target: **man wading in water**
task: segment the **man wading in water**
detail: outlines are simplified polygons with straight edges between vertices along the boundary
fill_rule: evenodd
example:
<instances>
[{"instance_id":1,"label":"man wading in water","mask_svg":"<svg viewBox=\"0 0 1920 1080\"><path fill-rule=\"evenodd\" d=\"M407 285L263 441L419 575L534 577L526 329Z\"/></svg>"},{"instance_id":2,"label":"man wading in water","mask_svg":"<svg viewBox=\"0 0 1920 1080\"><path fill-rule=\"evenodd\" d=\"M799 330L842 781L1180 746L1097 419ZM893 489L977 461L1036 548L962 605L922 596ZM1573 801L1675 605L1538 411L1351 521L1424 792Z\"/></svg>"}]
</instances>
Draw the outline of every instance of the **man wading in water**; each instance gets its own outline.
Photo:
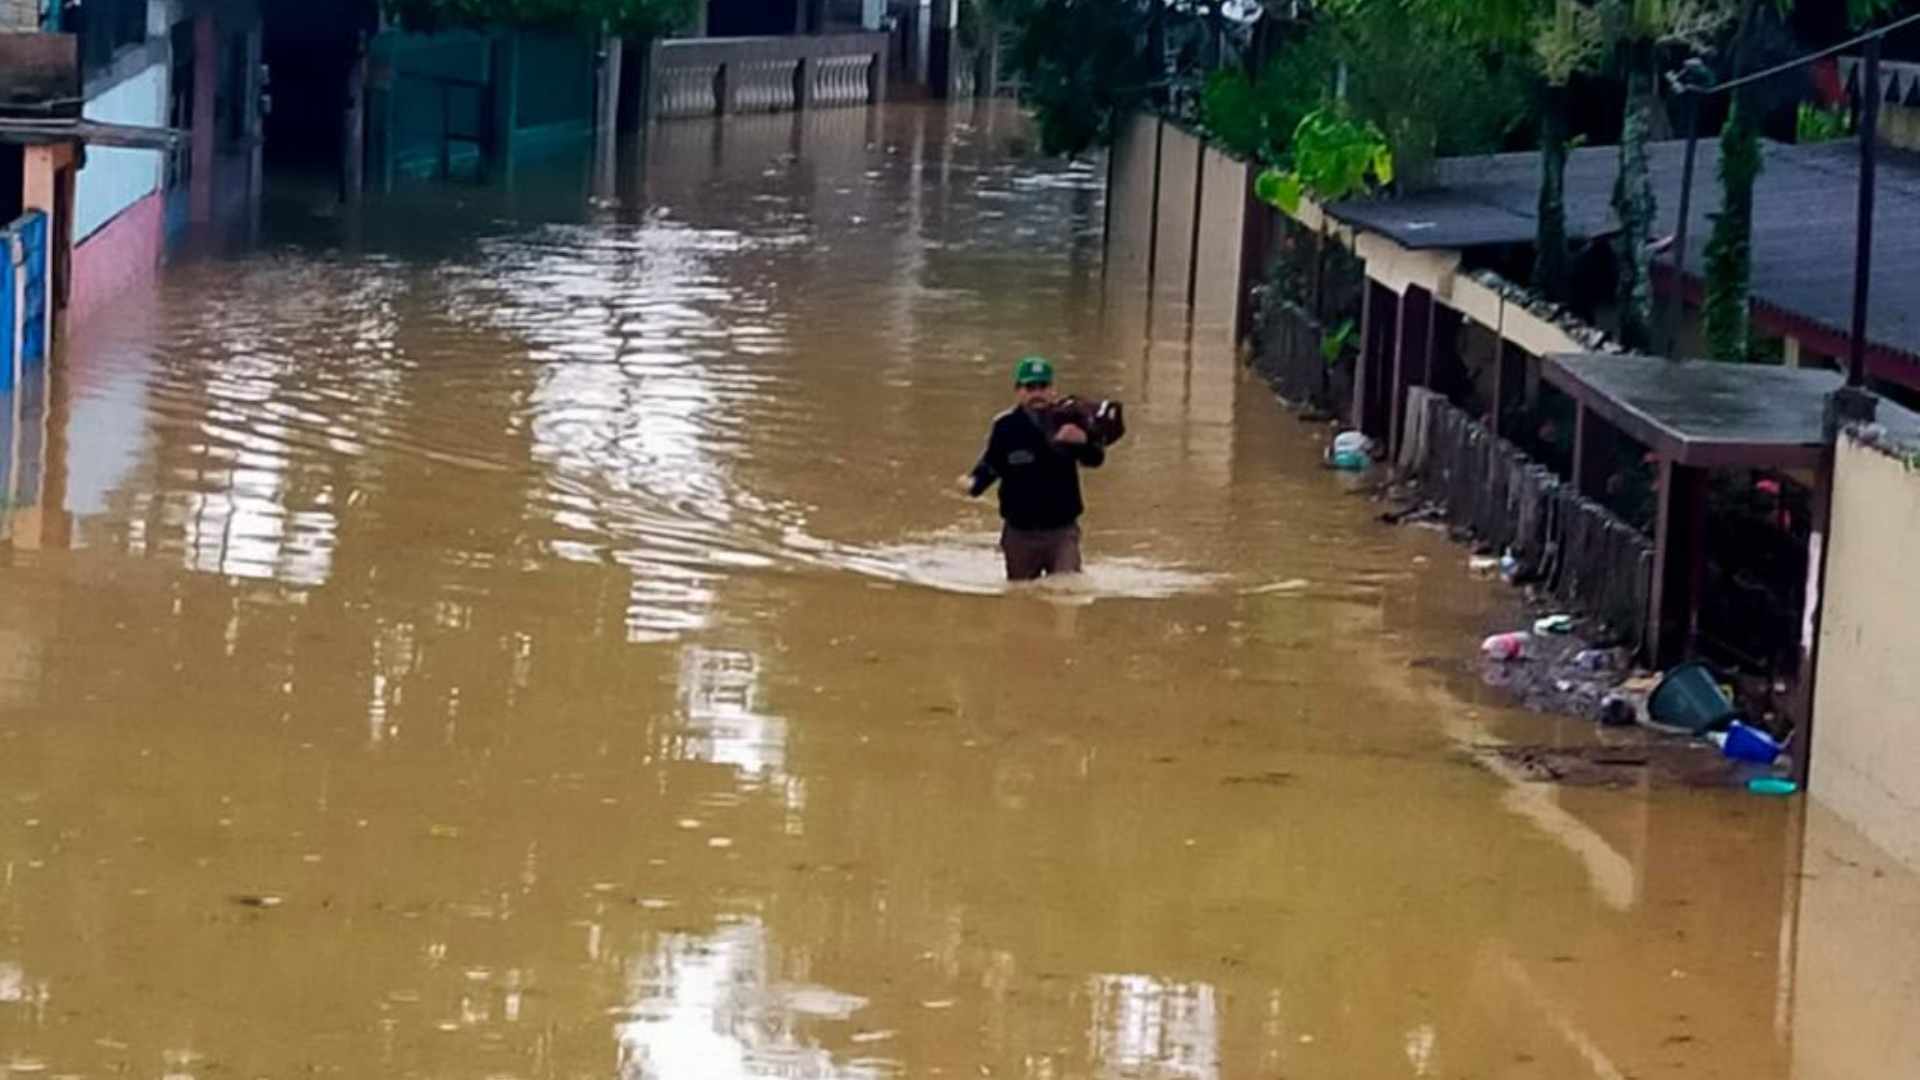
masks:
<instances>
[{"instance_id":1,"label":"man wading in water","mask_svg":"<svg viewBox=\"0 0 1920 1080\"><path fill-rule=\"evenodd\" d=\"M1078 520L1084 510L1078 474L1080 464L1095 469L1104 463L1105 453L1080 426L1068 423L1051 432L1046 410L1054 403L1052 363L1040 357L1027 357L1015 366L1016 406L994 419L986 450L970 474L960 478L959 484L970 497L979 497L998 480L1000 512L1004 525L1001 540L1009 581L1027 581L1050 575L1078 573L1082 569Z\"/></svg>"}]
</instances>

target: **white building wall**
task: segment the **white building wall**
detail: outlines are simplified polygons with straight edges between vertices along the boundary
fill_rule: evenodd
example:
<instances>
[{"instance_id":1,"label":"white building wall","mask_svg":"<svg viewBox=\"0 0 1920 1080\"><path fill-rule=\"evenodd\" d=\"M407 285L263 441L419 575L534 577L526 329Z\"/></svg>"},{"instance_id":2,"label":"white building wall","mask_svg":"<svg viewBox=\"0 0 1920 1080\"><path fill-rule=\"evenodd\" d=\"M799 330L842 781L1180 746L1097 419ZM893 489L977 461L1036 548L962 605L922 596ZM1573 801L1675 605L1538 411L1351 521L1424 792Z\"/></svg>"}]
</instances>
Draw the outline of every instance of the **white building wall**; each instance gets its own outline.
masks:
<instances>
[{"instance_id":1,"label":"white building wall","mask_svg":"<svg viewBox=\"0 0 1920 1080\"><path fill-rule=\"evenodd\" d=\"M163 157L160 151L89 146L86 163L75 180L74 242L78 244L131 206L160 188L163 180ZM155 127L167 126L169 66L162 60L86 103L84 117L98 121Z\"/></svg>"},{"instance_id":2,"label":"white building wall","mask_svg":"<svg viewBox=\"0 0 1920 1080\"><path fill-rule=\"evenodd\" d=\"M1914 663L1916 641L1920 641L1920 578L1913 570L1913 544L1920 531L1920 475L1913 460L1868 444L1850 433L1839 441L1822 617L1811 767L1811 793L1857 827L1864 835L1915 870L1920 870L1920 798L1912 782L1912 767L1920 758L1920 666Z\"/></svg>"}]
</instances>

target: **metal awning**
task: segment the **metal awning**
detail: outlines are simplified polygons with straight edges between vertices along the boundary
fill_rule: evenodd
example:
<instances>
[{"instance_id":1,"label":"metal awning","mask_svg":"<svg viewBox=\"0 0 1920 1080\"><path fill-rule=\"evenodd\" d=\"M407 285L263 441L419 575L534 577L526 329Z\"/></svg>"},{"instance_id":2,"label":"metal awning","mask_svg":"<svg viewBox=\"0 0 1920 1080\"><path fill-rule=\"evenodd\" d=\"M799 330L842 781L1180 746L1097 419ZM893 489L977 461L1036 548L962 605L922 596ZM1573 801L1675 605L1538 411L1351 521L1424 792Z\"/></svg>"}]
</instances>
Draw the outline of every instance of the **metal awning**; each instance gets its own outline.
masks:
<instances>
[{"instance_id":1,"label":"metal awning","mask_svg":"<svg viewBox=\"0 0 1920 1080\"><path fill-rule=\"evenodd\" d=\"M1827 398L1845 382L1842 374L1827 370L1606 355L1551 356L1541 365L1543 378L1653 452L1680 465L1697 468L1735 467L1793 469L1816 467L1823 451ZM1903 440L1920 437L1920 416L1882 400L1878 423Z\"/></svg>"},{"instance_id":2,"label":"metal awning","mask_svg":"<svg viewBox=\"0 0 1920 1080\"><path fill-rule=\"evenodd\" d=\"M20 143L40 145L72 141L88 145L143 149L168 150L187 142L188 132L179 129L120 124L82 119L51 119L0 117L0 142Z\"/></svg>"}]
</instances>

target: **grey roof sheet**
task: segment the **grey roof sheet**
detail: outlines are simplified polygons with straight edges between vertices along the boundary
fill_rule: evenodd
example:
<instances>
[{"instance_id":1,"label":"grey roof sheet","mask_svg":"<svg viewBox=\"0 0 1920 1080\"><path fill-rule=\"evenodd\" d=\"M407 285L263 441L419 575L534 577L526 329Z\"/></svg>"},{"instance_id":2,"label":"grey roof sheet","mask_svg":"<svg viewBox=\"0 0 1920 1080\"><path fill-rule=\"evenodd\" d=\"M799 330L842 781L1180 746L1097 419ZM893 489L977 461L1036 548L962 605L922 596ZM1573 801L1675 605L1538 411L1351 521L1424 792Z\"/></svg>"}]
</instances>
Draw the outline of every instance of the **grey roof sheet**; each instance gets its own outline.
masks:
<instances>
[{"instance_id":1,"label":"grey roof sheet","mask_svg":"<svg viewBox=\"0 0 1920 1080\"><path fill-rule=\"evenodd\" d=\"M1843 335L1850 330L1859 170L1857 146L1850 142L1802 146L1765 143L1765 168L1756 186L1753 291L1755 300ZM1530 243L1534 238L1540 155L1524 153L1444 160L1438 164L1438 187L1408 198L1342 202L1328 208L1337 220L1388 236L1414 249L1459 248ZM1886 149L1879 168L1869 338L1877 345L1920 357L1920 155ZM1566 193L1570 237L1577 240L1606 236L1618 229L1610 203L1619 148L1598 147L1577 149L1570 154ZM1719 210L1718 147L1714 140L1701 140L1697 162L1687 270L1694 277L1703 276L1710 219ZM1657 236L1675 232L1685 144L1675 141L1654 144L1650 151L1658 209Z\"/></svg>"},{"instance_id":2,"label":"grey roof sheet","mask_svg":"<svg viewBox=\"0 0 1920 1080\"><path fill-rule=\"evenodd\" d=\"M1614 355L1568 355L1550 357L1542 370L1548 381L1605 412L1636 439L1672 454L1683 463L1710 466L1769 456L1773 465L1801 464L1822 446L1826 398L1843 383L1842 375L1832 371ZM1920 416L1883 400L1879 421L1892 437L1903 441L1920 438Z\"/></svg>"}]
</instances>

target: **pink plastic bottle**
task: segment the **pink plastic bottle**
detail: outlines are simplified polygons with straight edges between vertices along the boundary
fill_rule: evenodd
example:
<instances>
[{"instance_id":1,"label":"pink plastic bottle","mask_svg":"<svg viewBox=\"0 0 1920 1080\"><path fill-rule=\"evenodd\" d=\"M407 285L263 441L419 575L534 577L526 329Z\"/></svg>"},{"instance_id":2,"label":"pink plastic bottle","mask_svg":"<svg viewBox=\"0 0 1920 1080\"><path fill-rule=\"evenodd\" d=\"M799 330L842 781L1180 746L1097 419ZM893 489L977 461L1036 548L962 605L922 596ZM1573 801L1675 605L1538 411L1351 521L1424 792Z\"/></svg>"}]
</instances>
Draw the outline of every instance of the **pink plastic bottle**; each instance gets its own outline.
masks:
<instances>
[{"instance_id":1,"label":"pink plastic bottle","mask_svg":"<svg viewBox=\"0 0 1920 1080\"><path fill-rule=\"evenodd\" d=\"M1531 635L1523 632L1514 632L1492 636L1486 639L1482 647L1483 655L1490 660L1505 662L1519 661L1525 658L1531 641Z\"/></svg>"}]
</instances>

